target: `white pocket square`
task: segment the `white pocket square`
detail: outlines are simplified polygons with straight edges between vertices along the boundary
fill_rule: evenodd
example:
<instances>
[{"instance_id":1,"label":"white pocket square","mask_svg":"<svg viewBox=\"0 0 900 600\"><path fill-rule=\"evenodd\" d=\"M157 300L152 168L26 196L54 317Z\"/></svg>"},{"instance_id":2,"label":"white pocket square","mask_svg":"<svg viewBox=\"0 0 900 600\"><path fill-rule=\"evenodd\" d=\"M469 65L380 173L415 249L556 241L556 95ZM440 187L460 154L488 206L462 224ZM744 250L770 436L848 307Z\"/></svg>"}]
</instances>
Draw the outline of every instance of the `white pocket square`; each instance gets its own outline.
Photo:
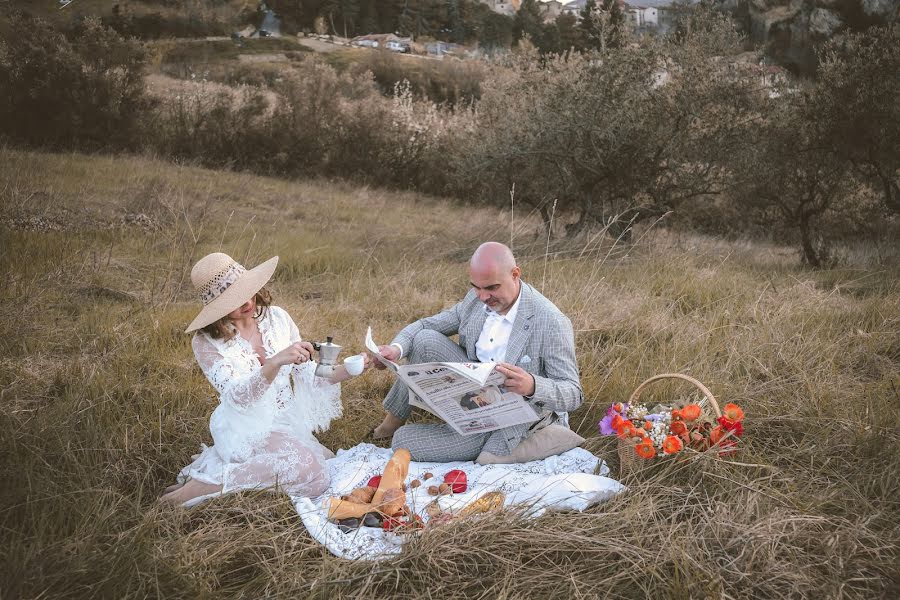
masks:
<instances>
[{"instance_id":1,"label":"white pocket square","mask_svg":"<svg viewBox=\"0 0 900 600\"><path fill-rule=\"evenodd\" d=\"M525 355L519 362L519 364L526 364L530 363L532 359L527 355Z\"/></svg>"}]
</instances>

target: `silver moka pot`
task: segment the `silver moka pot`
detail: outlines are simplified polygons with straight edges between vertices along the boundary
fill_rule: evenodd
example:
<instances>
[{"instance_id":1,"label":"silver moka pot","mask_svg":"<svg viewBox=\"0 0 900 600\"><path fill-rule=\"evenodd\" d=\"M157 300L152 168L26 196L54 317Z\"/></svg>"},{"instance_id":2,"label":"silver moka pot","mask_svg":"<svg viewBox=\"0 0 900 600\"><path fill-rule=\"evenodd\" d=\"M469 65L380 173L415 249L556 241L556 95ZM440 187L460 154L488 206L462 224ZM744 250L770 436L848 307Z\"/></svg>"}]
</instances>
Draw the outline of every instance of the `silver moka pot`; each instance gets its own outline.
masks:
<instances>
[{"instance_id":1,"label":"silver moka pot","mask_svg":"<svg viewBox=\"0 0 900 600\"><path fill-rule=\"evenodd\" d=\"M334 344L331 336L328 336L326 342L312 342L314 348L319 354L319 360L314 374L319 377L328 378L332 377L337 366L337 358L342 349L342 346Z\"/></svg>"}]
</instances>

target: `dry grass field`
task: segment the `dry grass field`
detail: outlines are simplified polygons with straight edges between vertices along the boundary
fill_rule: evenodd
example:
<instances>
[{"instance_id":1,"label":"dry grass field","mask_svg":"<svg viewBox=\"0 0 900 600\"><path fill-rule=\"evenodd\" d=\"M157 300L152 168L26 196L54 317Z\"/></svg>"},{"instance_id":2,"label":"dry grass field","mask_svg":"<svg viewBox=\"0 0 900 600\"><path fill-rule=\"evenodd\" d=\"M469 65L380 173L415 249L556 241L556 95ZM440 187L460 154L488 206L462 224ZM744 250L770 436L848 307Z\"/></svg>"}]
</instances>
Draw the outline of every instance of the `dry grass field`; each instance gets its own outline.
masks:
<instances>
[{"instance_id":1,"label":"dry grass field","mask_svg":"<svg viewBox=\"0 0 900 600\"><path fill-rule=\"evenodd\" d=\"M0 151L0 598L112 597L493 598L892 598L900 593L900 264L882 248L848 249L841 268L810 272L787 248L746 242L727 242L656 228L638 231L630 245L613 244L604 236L549 244L526 211L465 208L437 199L321 181L291 182L145 160ZM429 530L396 560L375 564L337 560L310 538L286 497L263 494L233 495L191 510L157 506L156 498L202 441L209 443L208 418L217 400L193 360L185 327L196 311L188 273L194 261L210 251L226 250L247 266L280 254L273 290L308 339L331 335L350 352L359 351L367 324L385 341L410 320L436 312L465 294L467 258L476 245L489 238L513 243L526 278L572 317L586 401L571 422L617 473L614 445L596 436L596 424L612 400L622 400L647 376L666 371L687 372L708 384L721 400L740 403L748 414L741 453L726 460L706 456L661 464L627 480L630 492L582 514L553 514L531 522L506 515ZM332 449L355 445L381 416L380 402L390 383L387 374L371 372L343 386L345 415L320 439ZM683 393L682 388L660 387L657 398Z\"/></svg>"}]
</instances>

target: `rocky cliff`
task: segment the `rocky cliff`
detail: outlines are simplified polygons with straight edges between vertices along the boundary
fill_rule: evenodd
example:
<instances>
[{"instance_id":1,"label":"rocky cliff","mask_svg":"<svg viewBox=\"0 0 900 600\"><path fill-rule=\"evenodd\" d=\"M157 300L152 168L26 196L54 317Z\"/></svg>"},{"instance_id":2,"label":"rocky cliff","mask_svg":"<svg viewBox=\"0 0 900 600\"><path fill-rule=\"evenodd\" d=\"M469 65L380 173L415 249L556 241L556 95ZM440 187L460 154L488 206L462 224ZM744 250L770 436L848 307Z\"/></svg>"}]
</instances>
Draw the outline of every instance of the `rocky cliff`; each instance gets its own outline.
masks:
<instances>
[{"instance_id":1,"label":"rocky cliff","mask_svg":"<svg viewBox=\"0 0 900 600\"><path fill-rule=\"evenodd\" d=\"M900 0L721 0L722 7L732 12L749 34L754 42L767 44L774 57L799 71L811 71L815 65L815 51L818 45L827 40L848 31L860 30L870 26L897 22L900 11Z\"/></svg>"}]
</instances>

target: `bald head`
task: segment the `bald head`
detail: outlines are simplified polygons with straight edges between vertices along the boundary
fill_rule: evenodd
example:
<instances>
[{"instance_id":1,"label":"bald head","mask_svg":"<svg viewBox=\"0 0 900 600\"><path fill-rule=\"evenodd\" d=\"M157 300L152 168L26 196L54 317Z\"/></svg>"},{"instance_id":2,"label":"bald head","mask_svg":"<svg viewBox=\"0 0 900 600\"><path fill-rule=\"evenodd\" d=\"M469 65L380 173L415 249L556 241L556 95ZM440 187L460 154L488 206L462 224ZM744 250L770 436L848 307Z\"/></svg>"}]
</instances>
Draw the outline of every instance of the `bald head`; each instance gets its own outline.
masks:
<instances>
[{"instance_id":1,"label":"bald head","mask_svg":"<svg viewBox=\"0 0 900 600\"><path fill-rule=\"evenodd\" d=\"M516 262L512 251L504 244L497 242L485 242L478 247L471 258L470 267L480 270L494 268L504 271L510 271L516 267Z\"/></svg>"},{"instance_id":2,"label":"bald head","mask_svg":"<svg viewBox=\"0 0 900 600\"><path fill-rule=\"evenodd\" d=\"M469 270L471 286L477 294L479 299L492 310L500 314L506 314L518 299L520 290L520 270L511 251L506 245L496 242L486 242L478 247L470 261Z\"/></svg>"}]
</instances>

